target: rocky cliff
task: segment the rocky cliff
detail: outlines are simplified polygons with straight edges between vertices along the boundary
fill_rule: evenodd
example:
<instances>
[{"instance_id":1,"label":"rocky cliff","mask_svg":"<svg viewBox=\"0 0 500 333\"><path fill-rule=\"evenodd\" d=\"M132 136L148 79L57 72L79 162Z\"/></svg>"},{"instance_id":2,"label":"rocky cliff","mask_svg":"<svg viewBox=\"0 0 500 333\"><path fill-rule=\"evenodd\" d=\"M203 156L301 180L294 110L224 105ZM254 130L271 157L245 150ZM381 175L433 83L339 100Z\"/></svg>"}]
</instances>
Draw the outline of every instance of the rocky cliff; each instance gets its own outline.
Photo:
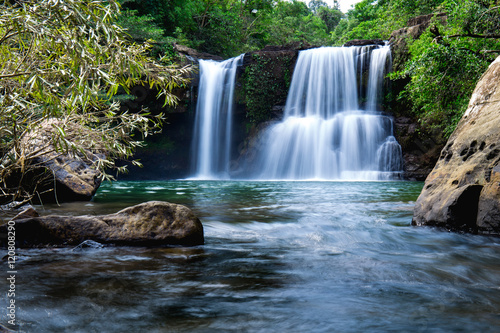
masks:
<instances>
[{"instance_id":1,"label":"rocky cliff","mask_svg":"<svg viewBox=\"0 0 500 333\"><path fill-rule=\"evenodd\" d=\"M409 180L416 180L423 181L430 172L438 160L440 151L444 147L445 141L441 133L436 131L432 132L425 131L419 123L412 111L411 101L407 100L399 100L396 98L408 82L408 79L391 80L388 96L392 96L387 102L387 107L394 117L395 131L395 136L402 147L405 164L405 178ZM405 62L409 60L410 56L408 49L408 41L413 39L418 39L433 22L438 21L444 25L448 17L443 13L418 16L407 21L407 26L392 32L390 39L393 61L393 71L404 71Z\"/></svg>"},{"instance_id":2,"label":"rocky cliff","mask_svg":"<svg viewBox=\"0 0 500 333\"><path fill-rule=\"evenodd\" d=\"M487 234L500 234L500 80L500 56L490 66L477 85L471 99L467 110L443 149L436 165L425 181L424 188L416 203L412 224L418 226L425 225L443 227L451 230Z\"/></svg>"},{"instance_id":3,"label":"rocky cliff","mask_svg":"<svg viewBox=\"0 0 500 333\"><path fill-rule=\"evenodd\" d=\"M251 155L255 138L268 121L281 119L286 101L289 86L299 51L314 47L306 44L297 43L285 46L269 46L263 49L245 54L244 63L237 73L236 102L234 120L234 145L232 169L237 169L242 159ZM194 77L192 86L177 95L182 99L175 110L159 110L167 113L167 123L162 134L151 138L146 148L138 150L136 157L142 160L145 167L141 169L130 166L131 172L127 175L121 175L119 179L140 179L181 178L189 176L189 152L197 98L198 80ZM439 133L426 133L422 131L416 119L412 116L411 105L394 100L381 107L395 118L395 136L402 146L405 163L405 179L423 181L437 161L444 142ZM416 38L428 27L431 16L408 22L412 26L394 33L392 40L395 59L404 59L407 53L406 40L407 36ZM176 44L175 50L194 63L195 58L217 60L216 56L199 53L191 49ZM344 46L383 45L383 40L353 40ZM390 95L396 96L406 82L391 82L387 87ZM151 100L151 105L146 105L155 112L154 99L145 97L153 94L144 93L137 98L146 101Z\"/></svg>"}]
</instances>

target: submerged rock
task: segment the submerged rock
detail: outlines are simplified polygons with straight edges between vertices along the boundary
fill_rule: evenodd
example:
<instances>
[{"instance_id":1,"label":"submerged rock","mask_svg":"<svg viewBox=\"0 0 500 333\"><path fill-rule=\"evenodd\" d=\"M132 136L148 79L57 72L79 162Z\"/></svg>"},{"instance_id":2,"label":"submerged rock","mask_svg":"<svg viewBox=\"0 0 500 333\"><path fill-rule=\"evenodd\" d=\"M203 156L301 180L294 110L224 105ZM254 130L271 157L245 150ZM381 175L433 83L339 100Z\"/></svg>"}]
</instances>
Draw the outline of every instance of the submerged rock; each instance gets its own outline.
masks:
<instances>
[{"instance_id":1,"label":"submerged rock","mask_svg":"<svg viewBox=\"0 0 500 333\"><path fill-rule=\"evenodd\" d=\"M477 85L473 94L467 110L445 146L436 165L427 178L423 190L416 203L412 225L426 225L443 227L451 230L500 235L500 83L500 56L490 66Z\"/></svg>"},{"instance_id":2,"label":"submerged rock","mask_svg":"<svg viewBox=\"0 0 500 333\"><path fill-rule=\"evenodd\" d=\"M77 246L72 249L71 251L75 252L77 251L81 251L84 249L100 249L104 247L104 245L100 243L96 242L92 240L86 240Z\"/></svg>"},{"instance_id":3,"label":"submerged rock","mask_svg":"<svg viewBox=\"0 0 500 333\"><path fill-rule=\"evenodd\" d=\"M184 245L189 246L200 245L204 243L203 227L200 221L188 207L167 202L151 201L124 209L114 214L95 216L54 216L34 217L16 220L16 242L18 247L29 247L49 245L77 245L87 240L105 244L152 246L177 245ZM7 225L3 224L0 228L0 233L6 233Z\"/></svg>"}]
</instances>

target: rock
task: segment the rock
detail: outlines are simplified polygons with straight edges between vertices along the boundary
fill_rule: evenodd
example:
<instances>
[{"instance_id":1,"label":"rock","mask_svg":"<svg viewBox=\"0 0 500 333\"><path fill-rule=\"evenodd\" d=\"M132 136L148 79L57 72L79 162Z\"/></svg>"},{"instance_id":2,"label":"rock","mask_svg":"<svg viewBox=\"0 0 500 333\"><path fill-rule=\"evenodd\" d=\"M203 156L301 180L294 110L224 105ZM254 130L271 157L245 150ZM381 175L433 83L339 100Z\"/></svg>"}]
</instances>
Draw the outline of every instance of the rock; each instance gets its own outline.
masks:
<instances>
[{"instance_id":1,"label":"rock","mask_svg":"<svg viewBox=\"0 0 500 333\"><path fill-rule=\"evenodd\" d=\"M419 16L409 19L406 27L397 30L392 33L389 39L392 45L393 61L394 70L397 71L402 70L405 63L409 57L407 42L407 38L418 39L429 26L435 17L441 24L446 24L447 16L445 13L438 13L436 14L431 14Z\"/></svg>"},{"instance_id":2,"label":"rock","mask_svg":"<svg viewBox=\"0 0 500 333\"><path fill-rule=\"evenodd\" d=\"M408 117L401 116L394 118L394 130L395 136L402 148L404 163L404 178L410 180L424 181L427 176L432 170L438 159L445 142L442 137L442 133L427 133L419 129L417 121Z\"/></svg>"},{"instance_id":3,"label":"rock","mask_svg":"<svg viewBox=\"0 0 500 333\"><path fill-rule=\"evenodd\" d=\"M356 39L357 40L352 40L345 43L343 46L347 47L352 46L358 46L377 45L384 45L385 43L383 40L379 39L362 40Z\"/></svg>"},{"instance_id":4,"label":"rock","mask_svg":"<svg viewBox=\"0 0 500 333\"><path fill-rule=\"evenodd\" d=\"M37 211L32 207L30 206L12 218L11 220L16 220L33 217L39 217L39 215Z\"/></svg>"},{"instance_id":5,"label":"rock","mask_svg":"<svg viewBox=\"0 0 500 333\"><path fill-rule=\"evenodd\" d=\"M445 146L436 165L425 181L424 188L416 203L412 224L417 226L426 225L443 227L451 230L487 234L500 235L500 80L500 56L490 66L477 85L471 99L467 110Z\"/></svg>"},{"instance_id":6,"label":"rock","mask_svg":"<svg viewBox=\"0 0 500 333\"><path fill-rule=\"evenodd\" d=\"M85 157L80 152L78 155L70 152L64 153L57 151L54 145L54 139L59 128L64 129L67 139L77 141L82 132L90 130L78 124L69 124L57 119L47 119L21 139L18 149L8 154L12 160L24 160L25 165L29 165L30 169L22 176L17 170L6 176L7 188L16 188L19 184L19 179L23 179L22 188L29 193L38 192L33 199L44 203L52 202L82 201L91 199L101 184L100 172L92 165L103 153L98 154L89 150L85 150ZM5 168L8 164L8 158L1 162ZM8 201L9 198L1 197L1 201Z\"/></svg>"},{"instance_id":7,"label":"rock","mask_svg":"<svg viewBox=\"0 0 500 333\"><path fill-rule=\"evenodd\" d=\"M444 147L445 141L441 132L434 131L423 128L413 113L411 102L404 99L397 102L395 98L386 105L395 115L394 123L395 131L394 135L402 147L405 173L404 175L405 179L423 181L430 173L438 160L441 149ZM407 27L394 31L389 39L391 46L393 71L400 71L404 70L406 63L409 59L408 42L409 39L417 39L427 29L434 19L446 25L447 16L443 13L437 14L423 15L408 20ZM409 82L409 78L391 80L390 85L390 94L397 97Z\"/></svg>"},{"instance_id":8,"label":"rock","mask_svg":"<svg viewBox=\"0 0 500 333\"><path fill-rule=\"evenodd\" d=\"M174 43L174 50L179 53L183 54L196 59L215 60L219 61L220 60L224 60L222 57L214 55L208 53L200 52L196 50L180 44Z\"/></svg>"},{"instance_id":9,"label":"rock","mask_svg":"<svg viewBox=\"0 0 500 333\"><path fill-rule=\"evenodd\" d=\"M309 49L314 48L319 46L313 46L306 42L294 42L284 45L276 46L278 45L267 45L262 49L257 52L267 52L286 51L290 51L294 50L296 51Z\"/></svg>"},{"instance_id":10,"label":"rock","mask_svg":"<svg viewBox=\"0 0 500 333\"><path fill-rule=\"evenodd\" d=\"M191 210L184 206L171 203L156 201L151 201L124 209L114 214L95 216L54 216L34 217L16 220L16 242L18 247L28 247L52 245L77 245L87 240L105 244L149 246L182 245L191 246L204 244L203 227L201 223ZM6 224L0 226L0 233L6 233Z\"/></svg>"}]
</instances>

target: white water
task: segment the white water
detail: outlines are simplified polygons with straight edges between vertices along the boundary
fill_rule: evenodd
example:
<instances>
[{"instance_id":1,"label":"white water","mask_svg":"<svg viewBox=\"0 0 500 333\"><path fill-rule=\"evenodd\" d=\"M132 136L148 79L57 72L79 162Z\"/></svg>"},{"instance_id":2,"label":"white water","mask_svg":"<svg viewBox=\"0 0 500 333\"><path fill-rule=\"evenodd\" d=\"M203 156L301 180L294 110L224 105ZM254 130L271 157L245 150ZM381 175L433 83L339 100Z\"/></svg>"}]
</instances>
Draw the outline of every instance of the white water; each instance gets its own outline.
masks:
<instances>
[{"instance_id":1,"label":"white water","mask_svg":"<svg viewBox=\"0 0 500 333\"><path fill-rule=\"evenodd\" d=\"M321 179L370 180L393 179L399 177L402 170L401 148L393 136L393 127L392 118L377 111L383 85L383 78L390 55L390 46L379 47L370 46L366 47L327 47L301 51L298 58L289 92L283 121L271 127L265 135L263 148L257 161L258 179ZM367 56L370 60L366 99L366 105L362 110L359 104L363 67Z\"/></svg>"},{"instance_id":2,"label":"white water","mask_svg":"<svg viewBox=\"0 0 500 333\"><path fill-rule=\"evenodd\" d=\"M229 170L231 150L232 126L233 100L236 72L237 66L242 65L243 55L239 56L222 62L207 60L199 60L200 78L198 97L195 120L194 134L192 148L193 155L192 162L192 170L195 179L229 179Z\"/></svg>"}]
</instances>

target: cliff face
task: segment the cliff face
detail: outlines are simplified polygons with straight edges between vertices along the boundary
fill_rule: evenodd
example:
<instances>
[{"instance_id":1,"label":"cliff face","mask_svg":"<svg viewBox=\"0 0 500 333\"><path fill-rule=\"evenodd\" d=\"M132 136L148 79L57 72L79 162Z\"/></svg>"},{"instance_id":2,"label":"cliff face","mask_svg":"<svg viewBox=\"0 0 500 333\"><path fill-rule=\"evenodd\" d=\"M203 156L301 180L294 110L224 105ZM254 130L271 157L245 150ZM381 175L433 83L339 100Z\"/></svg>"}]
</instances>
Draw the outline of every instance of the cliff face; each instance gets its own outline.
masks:
<instances>
[{"instance_id":1,"label":"cliff face","mask_svg":"<svg viewBox=\"0 0 500 333\"><path fill-rule=\"evenodd\" d=\"M439 158L439 154L445 143L442 133L436 132L427 132L423 130L417 120L413 115L411 101L396 101L394 96L398 96L408 82L408 79L400 79L391 82L389 94L393 99L387 104L395 119L395 136L402 147L405 164L405 178L411 180L416 180L423 181L431 171ZM427 28L432 24L433 20L437 20L444 24L447 18L445 14L441 13L438 14L422 15L409 20L406 27L400 29L395 31L391 34L390 40L393 59L393 71L400 71L404 69L405 62L409 60L408 43L408 39L418 39Z\"/></svg>"},{"instance_id":2,"label":"cliff face","mask_svg":"<svg viewBox=\"0 0 500 333\"><path fill-rule=\"evenodd\" d=\"M500 82L500 56L490 66L477 85L466 112L443 149L436 165L427 178L423 190L416 203L412 225L426 225L442 227L453 230L489 234L500 234Z\"/></svg>"},{"instance_id":3,"label":"cliff face","mask_svg":"<svg viewBox=\"0 0 500 333\"><path fill-rule=\"evenodd\" d=\"M261 50L245 54L243 66L238 70L235 94L236 102L234 120L233 169L237 169L242 158L248 158L261 129L265 127L268 121L282 119L288 91L299 51L314 47L306 44L297 43L285 46L269 46ZM141 169L130 166L131 172L127 175L121 175L119 179L136 179L183 178L189 176L190 164L190 150L199 81L194 76L191 87L176 92L181 99L177 108L170 110L162 110L154 99L154 93L144 92L138 88L138 98L135 102L145 103L154 113L162 111L166 113L167 121L162 134L148 138L148 146L137 151L136 158L141 159L145 167ZM385 103L381 108L395 117L395 136L402 146L405 163L405 178L412 180L424 180L434 165L444 144L439 133L422 133L417 120L412 117L411 107L400 102ZM413 37L419 37L415 33L423 30L430 23L428 18L414 26L397 32L392 46L394 59L406 57L407 49L403 45L407 34ZM219 60L216 56L198 53L194 50L176 44L175 49L184 56L184 61L196 63L196 58L202 59ZM344 46L384 45L384 40L353 40ZM386 89L393 97L404 87L404 82L391 82L387 81Z\"/></svg>"}]
</instances>

